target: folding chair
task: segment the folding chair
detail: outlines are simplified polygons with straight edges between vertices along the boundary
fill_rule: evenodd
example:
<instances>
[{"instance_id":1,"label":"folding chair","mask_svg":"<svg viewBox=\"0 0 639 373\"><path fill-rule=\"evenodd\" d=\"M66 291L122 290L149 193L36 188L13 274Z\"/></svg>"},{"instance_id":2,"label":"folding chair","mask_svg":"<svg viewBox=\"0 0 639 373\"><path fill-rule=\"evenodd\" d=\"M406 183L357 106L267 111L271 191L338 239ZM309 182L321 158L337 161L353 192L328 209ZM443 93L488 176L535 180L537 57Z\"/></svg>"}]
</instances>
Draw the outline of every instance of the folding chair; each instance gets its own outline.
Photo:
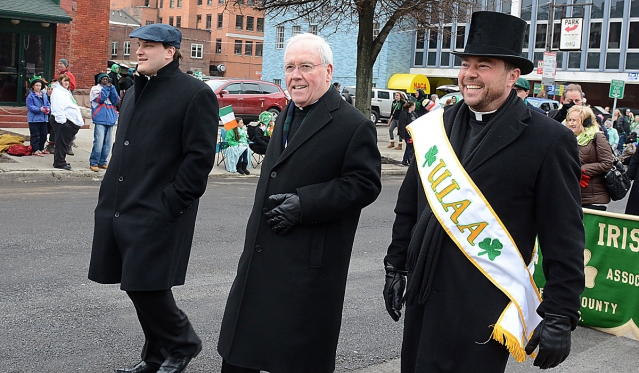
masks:
<instances>
[{"instance_id":1,"label":"folding chair","mask_svg":"<svg viewBox=\"0 0 639 373\"><path fill-rule=\"evenodd\" d=\"M220 138L216 145L216 165L219 165L218 166L223 162L224 162L224 166L226 166L225 160L225 156L223 150L229 147L228 142L226 142L225 138L226 134L226 130L222 127L220 131Z\"/></svg>"}]
</instances>

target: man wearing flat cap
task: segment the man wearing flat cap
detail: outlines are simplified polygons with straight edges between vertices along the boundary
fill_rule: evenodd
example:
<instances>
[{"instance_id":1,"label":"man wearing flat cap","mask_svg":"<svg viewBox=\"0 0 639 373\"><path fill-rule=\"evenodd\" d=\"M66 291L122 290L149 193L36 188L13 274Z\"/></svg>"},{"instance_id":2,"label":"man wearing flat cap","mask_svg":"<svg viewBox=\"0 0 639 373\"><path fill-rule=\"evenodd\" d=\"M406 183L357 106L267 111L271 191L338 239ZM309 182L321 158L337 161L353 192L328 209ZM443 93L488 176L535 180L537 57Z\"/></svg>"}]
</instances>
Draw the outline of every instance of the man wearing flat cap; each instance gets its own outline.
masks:
<instances>
[{"instance_id":1,"label":"man wearing flat cap","mask_svg":"<svg viewBox=\"0 0 639 373\"><path fill-rule=\"evenodd\" d=\"M186 315L177 307L171 287L184 284L194 231L199 198L205 190L209 173L213 166L219 119L217 100L212 90L204 83L193 79L179 70L181 32L167 24L153 24L136 29L129 36L138 39L137 59L138 65L135 83L123 100L111 160L102 182L95 214L95 227L88 279L105 284L118 283L132 300L145 336L145 342L141 355L142 361L133 367L116 369L116 373L182 373L191 360L200 352L202 345Z\"/></svg>"},{"instance_id":2,"label":"man wearing flat cap","mask_svg":"<svg viewBox=\"0 0 639 373\"><path fill-rule=\"evenodd\" d=\"M533 111L536 111L542 114L546 115L546 112L539 108L529 103L527 99L529 92L530 88L530 84L528 80L522 77L519 77L512 88L516 91L518 97L522 99L527 106Z\"/></svg>"},{"instance_id":3,"label":"man wearing flat cap","mask_svg":"<svg viewBox=\"0 0 639 373\"><path fill-rule=\"evenodd\" d=\"M549 118L529 109L512 89L519 76L533 71L533 63L521 57L526 22L513 16L494 12L475 12L472 17L469 35L464 52L454 53L462 59L458 82L464 99L453 106L424 115L408 126L414 142L416 161L411 163L399 192L390 246L385 260L386 282L383 292L387 310L395 321L399 320L404 298L406 303L401 361L401 373L472 372L504 372L509 354L522 363L528 355L536 356L533 364L543 369L558 366L570 353L571 332L579 320L580 295L584 286L583 262L584 238L579 180L581 175L578 148L573 133ZM532 280L531 267L542 270L542 263L535 263L537 238L544 255L543 270L547 280L542 297Z\"/></svg>"}]
</instances>

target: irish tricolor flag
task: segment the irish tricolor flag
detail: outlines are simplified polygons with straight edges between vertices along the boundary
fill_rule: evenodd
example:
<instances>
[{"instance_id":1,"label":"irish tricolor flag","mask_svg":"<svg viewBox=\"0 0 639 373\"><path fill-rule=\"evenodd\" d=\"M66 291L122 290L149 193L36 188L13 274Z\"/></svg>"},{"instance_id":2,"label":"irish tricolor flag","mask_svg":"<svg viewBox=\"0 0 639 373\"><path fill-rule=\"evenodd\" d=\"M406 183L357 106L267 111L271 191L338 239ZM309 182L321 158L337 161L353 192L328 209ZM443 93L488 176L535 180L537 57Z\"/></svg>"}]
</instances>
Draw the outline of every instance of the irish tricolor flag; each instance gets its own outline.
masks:
<instances>
[{"instance_id":1,"label":"irish tricolor flag","mask_svg":"<svg viewBox=\"0 0 639 373\"><path fill-rule=\"evenodd\" d=\"M224 126L225 130L230 130L238 126L238 122L237 124L233 111L233 110L231 105L229 105L219 109L220 120L221 120Z\"/></svg>"}]
</instances>

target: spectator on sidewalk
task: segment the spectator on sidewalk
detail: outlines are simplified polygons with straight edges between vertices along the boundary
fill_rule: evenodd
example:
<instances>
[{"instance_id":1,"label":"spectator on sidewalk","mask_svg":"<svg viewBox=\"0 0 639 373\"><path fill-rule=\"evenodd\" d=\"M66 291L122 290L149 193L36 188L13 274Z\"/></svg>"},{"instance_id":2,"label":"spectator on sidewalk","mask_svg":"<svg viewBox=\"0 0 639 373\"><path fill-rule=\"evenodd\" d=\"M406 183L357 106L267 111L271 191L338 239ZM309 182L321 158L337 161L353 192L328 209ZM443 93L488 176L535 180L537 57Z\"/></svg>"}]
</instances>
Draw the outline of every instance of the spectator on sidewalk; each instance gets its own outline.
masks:
<instances>
[{"instance_id":1,"label":"spectator on sidewalk","mask_svg":"<svg viewBox=\"0 0 639 373\"><path fill-rule=\"evenodd\" d=\"M529 103L527 99L529 92L530 88L530 84L528 80L520 76L517 80L513 88L517 93L518 97L521 98L530 110L538 112L546 116L546 112L541 109L536 107Z\"/></svg>"},{"instance_id":2,"label":"spectator on sidewalk","mask_svg":"<svg viewBox=\"0 0 639 373\"><path fill-rule=\"evenodd\" d=\"M581 86L577 84L570 84L566 86L564 91L562 95L563 99L562 105L559 110L553 110L549 111L548 116L560 123L564 122L566 118L569 109L576 105L583 105L583 97L584 95Z\"/></svg>"},{"instance_id":3,"label":"spectator on sidewalk","mask_svg":"<svg viewBox=\"0 0 639 373\"><path fill-rule=\"evenodd\" d=\"M255 127L253 135L250 139L253 142L250 145L251 150L257 154L265 155L265 154L271 137L266 135L266 131L269 126L271 126L271 122L273 122L275 117L273 113L266 111L260 114L258 121L258 125Z\"/></svg>"},{"instance_id":4,"label":"spectator on sidewalk","mask_svg":"<svg viewBox=\"0 0 639 373\"><path fill-rule=\"evenodd\" d=\"M115 63L111 65L110 70L108 73L108 77L110 78L110 83L114 86L117 93L119 97L121 96L120 85L121 74L120 73L121 69L119 65Z\"/></svg>"},{"instance_id":5,"label":"spectator on sidewalk","mask_svg":"<svg viewBox=\"0 0 639 373\"><path fill-rule=\"evenodd\" d=\"M617 150L618 153L622 153L625 142L626 144L626 139L630 134L630 124L627 120L625 116L623 115L619 109L615 109L613 115L613 126L617 131L619 135L619 142Z\"/></svg>"},{"instance_id":6,"label":"spectator on sidewalk","mask_svg":"<svg viewBox=\"0 0 639 373\"><path fill-rule=\"evenodd\" d=\"M238 117L235 117L238 126L226 131L225 140L229 144L227 148L223 150L226 160L225 164L227 171L241 174L249 175L250 173L247 168L251 155L251 151L248 143L247 130L242 119Z\"/></svg>"},{"instance_id":7,"label":"spectator on sidewalk","mask_svg":"<svg viewBox=\"0 0 639 373\"><path fill-rule=\"evenodd\" d=\"M28 109L28 121L30 133L30 144L32 147L32 154L38 156L43 156L43 154L49 154L45 147L48 131L47 127L49 122L49 115L51 108L49 100L46 94L41 90L46 85L40 76L34 76L30 81L30 87L31 91L26 99L26 105Z\"/></svg>"},{"instance_id":8,"label":"spectator on sidewalk","mask_svg":"<svg viewBox=\"0 0 639 373\"><path fill-rule=\"evenodd\" d=\"M617 130L613 127L612 122L612 121L609 117L604 123L606 130L607 128L608 140L610 145L612 149L614 154L616 155L621 154L618 151L619 136Z\"/></svg>"},{"instance_id":9,"label":"spectator on sidewalk","mask_svg":"<svg viewBox=\"0 0 639 373\"><path fill-rule=\"evenodd\" d=\"M54 160L53 167L67 170L71 170L71 165L66 162L66 158L67 152L71 145L72 140L80 128L85 124L79 107L70 91L70 79L66 74L61 74L54 85L51 100L51 113L50 120L55 130L55 141Z\"/></svg>"},{"instance_id":10,"label":"spectator on sidewalk","mask_svg":"<svg viewBox=\"0 0 639 373\"><path fill-rule=\"evenodd\" d=\"M69 69L69 62L66 58L61 58L58 62L57 66L58 68L58 74L56 77L56 81L59 76L63 74L67 76L69 80L69 91L73 94L76 88L76 79Z\"/></svg>"},{"instance_id":11,"label":"spectator on sidewalk","mask_svg":"<svg viewBox=\"0 0 639 373\"><path fill-rule=\"evenodd\" d=\"M111 150L112 140L112 131L117 121L117 114L115 105L118 103L119 97L114 86L110 82L109 76L103 72L98 75L99 84L91 88L90 94L90 98L92 109L92 119L94 126L94 138L93 145L90 157L90 169L96 173L100 169L107 169L107 159Z\"/></svg>"},{"instance_id":12,"label":"spectator on sidewalk","mask_svg":"<svg viewBox=\"0 0 639 373\"><path fill-rule=\"evenodd\" d=\"M403 106L405 102L399 92L394 92L394 99L391 105L391 114L388 123L389 129L390 143L386 148L394 148L397 150L402 150L403 133L399 129L399 118L402 111ZM395 148L394 131L397 127L398 131L398 144Z\"/></svg>"},{"instance_id":13,"label":"spectator on sidewalk","mask_svg":"<svg viewBox=\"0 0 639 373\"><path fill-rule=\"evenodd\" d=\"M406 141L406 147L403 158L401 164L404 166L409 166L413 159L414 155L414 150L412 137L406 128L410 123L417 119L417 115L415 113L415 104L409 101L403 104L402 110L399 117L399 127L398 131L401 135Z\"/></svg>"}]
</instances>

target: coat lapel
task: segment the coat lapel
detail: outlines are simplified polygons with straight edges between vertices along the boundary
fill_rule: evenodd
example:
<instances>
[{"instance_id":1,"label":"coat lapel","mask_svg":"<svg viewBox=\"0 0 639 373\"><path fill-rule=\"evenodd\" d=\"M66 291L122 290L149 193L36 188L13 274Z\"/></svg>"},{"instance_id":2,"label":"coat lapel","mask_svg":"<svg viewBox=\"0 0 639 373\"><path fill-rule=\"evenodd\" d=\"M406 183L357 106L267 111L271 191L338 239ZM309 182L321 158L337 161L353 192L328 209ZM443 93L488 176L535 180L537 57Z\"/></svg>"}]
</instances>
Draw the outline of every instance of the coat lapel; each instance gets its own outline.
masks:
<instances>
[{"instance_id":1,"label":"coat lapel","mask_svg":"<svg viewBox=\"0 0 639 373\"><path fill-rule=\"evenodd\" d=\"M473 171L477 168L517 139L528 126L527 122L531 119L530 109L526 107L522 100L518 99L518 101L505 113L501 117L494 125L480 144L475 155L472 158L466 167L466 171L469 173Z\"/></svg>"},{"instance_id":2,"label":"coat lapel","mask_svg":"<svg viewBox=\"0 0 639 373\"><path fill-rule=\"evenodd\" d=\"M339 101L335 101L335 94L338 100L342 100L336 90L330 89L316 105L306 117L299 129L296 131L295 135L289 142L287 146L275 162L274 167L286 160L289 157L303 144L309 140L315 134L329 124L332 119L330 112L336 109L339 105ZM282 129L284 120L281 120L279 128L276 134L278 141L275 145L281 146L282 136Z\"/></svg>"}]
</instances>

